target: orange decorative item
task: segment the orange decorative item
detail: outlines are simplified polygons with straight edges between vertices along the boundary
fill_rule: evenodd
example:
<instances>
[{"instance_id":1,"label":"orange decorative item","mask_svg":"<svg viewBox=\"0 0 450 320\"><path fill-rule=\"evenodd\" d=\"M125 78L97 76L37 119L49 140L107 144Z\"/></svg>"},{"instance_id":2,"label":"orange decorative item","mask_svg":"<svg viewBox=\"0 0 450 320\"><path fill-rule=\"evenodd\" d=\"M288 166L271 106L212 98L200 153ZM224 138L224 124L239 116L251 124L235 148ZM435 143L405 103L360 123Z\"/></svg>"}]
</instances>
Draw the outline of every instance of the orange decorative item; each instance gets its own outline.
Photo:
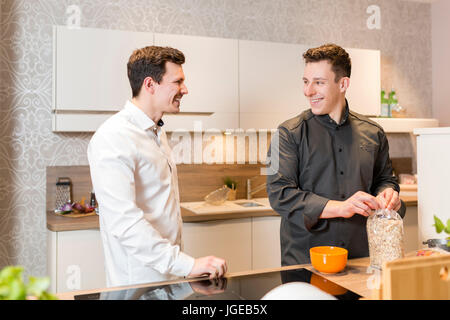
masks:
<instances>
[{"instance_id":1,"label":"orange decorative item","mask_svg":"<svg viewBox=\"0 0 450 320\"><path fill-rule=\"evenodd\" d=\"M341 271L345 268L347 261L348 251L343 248L331 246L320 246L316 247L310 248L310 253L311 263L315 269L323 273L336 273Z\"/></svg>"}]
</instances>

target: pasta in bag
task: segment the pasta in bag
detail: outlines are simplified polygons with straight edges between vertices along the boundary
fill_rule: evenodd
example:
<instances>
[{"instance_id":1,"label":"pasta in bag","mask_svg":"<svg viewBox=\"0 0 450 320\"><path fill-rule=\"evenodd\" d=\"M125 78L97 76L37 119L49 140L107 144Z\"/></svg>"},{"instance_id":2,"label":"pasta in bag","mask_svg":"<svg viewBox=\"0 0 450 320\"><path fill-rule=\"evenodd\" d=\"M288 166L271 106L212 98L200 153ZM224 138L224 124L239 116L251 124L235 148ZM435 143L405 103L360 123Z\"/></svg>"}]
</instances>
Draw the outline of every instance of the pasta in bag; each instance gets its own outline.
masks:
<instances>
[{"instance_id":1,"label":"pasta in bag","mask_svg":"<svg viewBox=\"0 0 450 320\"><path fill-rule=\"evenodd\" d=\"M376 212L368 218L366 227L367 229L369 248L370 262L371 267L381 269L383 262L393 260L404 257L404 242L403 221L399 214L395 210L382 209L374 211Z\"/></svg>"}]
</instances>

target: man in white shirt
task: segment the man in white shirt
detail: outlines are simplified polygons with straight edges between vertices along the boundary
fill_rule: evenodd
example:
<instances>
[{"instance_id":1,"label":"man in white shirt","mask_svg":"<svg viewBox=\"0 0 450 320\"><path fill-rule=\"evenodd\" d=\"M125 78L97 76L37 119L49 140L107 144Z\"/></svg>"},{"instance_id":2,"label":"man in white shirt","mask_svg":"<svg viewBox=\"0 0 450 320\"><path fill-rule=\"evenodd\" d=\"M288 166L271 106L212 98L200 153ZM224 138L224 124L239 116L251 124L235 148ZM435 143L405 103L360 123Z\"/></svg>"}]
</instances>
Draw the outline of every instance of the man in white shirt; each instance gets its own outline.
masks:
<instances>
[{"instance_id":1,"label":"man in white shirt","mask_svg":"<svg viewBox=\"0 0 450 320\"><path fill-rule=\"evenodd\" d=\"M126 102L124 109L111 117L96 131L88 146L88 156L93 186L99 206L100 229L104 251L107 283L108 287L169 280L175 277L209 275L210 278L223 276L227 270L226 262L222 259L212 256L195 259L181 251L182 222L180 210L177 171L165 133L161 127L163 114L179 112L181 97L189 92L184 83L184 75L182 65L185 60L183 53L176 49L164 47L151 46L133 51L127 64L129 81L132 89L132 100Z\"/></svg>"}]
</instances>

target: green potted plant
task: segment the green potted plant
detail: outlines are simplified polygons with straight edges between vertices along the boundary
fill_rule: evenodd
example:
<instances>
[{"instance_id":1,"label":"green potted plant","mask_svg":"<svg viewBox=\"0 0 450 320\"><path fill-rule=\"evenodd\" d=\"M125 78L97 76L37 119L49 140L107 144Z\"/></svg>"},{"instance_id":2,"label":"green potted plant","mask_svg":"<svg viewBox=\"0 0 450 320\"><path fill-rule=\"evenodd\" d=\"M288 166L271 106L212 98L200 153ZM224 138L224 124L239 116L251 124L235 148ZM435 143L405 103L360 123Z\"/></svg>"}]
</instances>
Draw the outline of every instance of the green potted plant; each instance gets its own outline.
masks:
<instances>
[{"instance_id":1,"label":"green potted plant","mask_svg":"<svg viewBox=\"0 0 450 320\"><path fill-rule=\"evenodd\" d=\"M430 239L422 243L426 244L430 247L438 247L444 250L449 251L450 251L450 236L443 239ZM435 215L434 216L434 222L436 222L432 225L434 226L437 233L445 232L446 234L450 234L450 219L448 219L446 225Z\"/></svg>"},{"instance_id":2,"label":"green potted plant","mask_svg":"<svg viewBox=\"0 0 450 320\"><path fill-rule=\"evenodd\" d=\"M24 300L28 299L47 300L57 300L57 297L46 291L49 287L50 281L48 277L35 277L29 276L28 283L24 283L23 278L23 267L19 266L6 266L0 272L0 300Z\"/></svg>"},{"instance_id":3,"label":"green potted plant","mask_svg":"<svg viewBox=\"0 0 450 320\"><path fill-rule=\"evenodd\" d=\"M225 177L223 180L224 185L228 187L230 190L228 194L228 200L232 201L237 199L236 198L237 184L236 180L235 180L230 177Z\"/></svg>"}]
</instances>

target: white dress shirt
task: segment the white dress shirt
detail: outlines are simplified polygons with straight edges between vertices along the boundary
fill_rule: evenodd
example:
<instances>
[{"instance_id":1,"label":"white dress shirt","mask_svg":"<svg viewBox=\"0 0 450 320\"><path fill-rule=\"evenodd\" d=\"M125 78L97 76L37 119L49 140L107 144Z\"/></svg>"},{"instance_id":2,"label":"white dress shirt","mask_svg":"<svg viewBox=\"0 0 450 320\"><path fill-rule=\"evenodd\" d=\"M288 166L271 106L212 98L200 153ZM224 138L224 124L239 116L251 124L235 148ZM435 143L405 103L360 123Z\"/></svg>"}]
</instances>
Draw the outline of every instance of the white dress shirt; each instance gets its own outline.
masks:
<instances>
[{"instance_id":1,"label":"white dress shirt","mask_svg":"<svg viewBox=\"0 0 450 320\"><path fill-rule=\"evenodd\" d=\"M128 100L124 109L106 120L92 137L88 147L88 157L92 182L99 206L99 215L100 229L104 252L107 287L118 286L167 280L188 275L194 264L194 259L181 251L182 222L181 217L176 166L164 131L158 126L140 109Z\"/></svg>"}]
</instances>

